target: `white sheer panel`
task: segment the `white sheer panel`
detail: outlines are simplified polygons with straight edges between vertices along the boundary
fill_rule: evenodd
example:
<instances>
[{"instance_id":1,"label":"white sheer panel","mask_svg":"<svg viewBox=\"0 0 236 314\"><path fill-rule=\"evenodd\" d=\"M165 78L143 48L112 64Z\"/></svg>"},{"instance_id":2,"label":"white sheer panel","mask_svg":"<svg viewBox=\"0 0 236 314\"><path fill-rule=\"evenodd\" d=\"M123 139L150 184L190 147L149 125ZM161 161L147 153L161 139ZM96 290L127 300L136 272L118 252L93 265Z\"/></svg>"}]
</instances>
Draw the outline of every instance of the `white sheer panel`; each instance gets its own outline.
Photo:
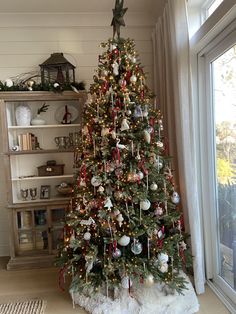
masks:
<instances>
[{"instance_id":1,"label":"white sheer panel","mask_svg":"<svg viewBox=\"0 0 236 314\"><path fill-rule=\"evenodd\" d=\"M162 17L158 20L153 34L155 85L155 91L158 96L161 109L163 113L170 146L170 154L175 157L174 168L179 171L175 178L179 184L179 188L183 205L187 230L189 226L191 238L192 253L194 257L194 278L196 291L200 294L204 292L205 275L204 268L203 243L201 220L198 197L197 180L195 162L195 151L193 123L193 111L191 91L190 59L189 54L189 41L185 0L168 0Z\"/></svg>"}]
</instances>

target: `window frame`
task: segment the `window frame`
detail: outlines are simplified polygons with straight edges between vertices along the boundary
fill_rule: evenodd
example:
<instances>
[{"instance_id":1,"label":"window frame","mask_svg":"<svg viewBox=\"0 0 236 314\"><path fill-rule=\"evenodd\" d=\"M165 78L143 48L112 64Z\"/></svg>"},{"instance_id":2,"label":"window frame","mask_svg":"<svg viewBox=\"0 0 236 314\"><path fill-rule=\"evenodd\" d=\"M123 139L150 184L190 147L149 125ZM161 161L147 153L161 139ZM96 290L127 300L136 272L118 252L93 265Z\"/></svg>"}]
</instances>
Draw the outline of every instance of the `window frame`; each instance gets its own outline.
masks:
<instances>
[{"instance_id":1,"label":"window frame","mask_svg":"<svg viewBox=\"0 0 236 314\"><path fill-rule=\"evenodd\" d=\"M236 19L214 39L199 52L197 57L198 63L198 107L197 111L198 115L196 124L197 130L196 135L198 138L199 160L199 186L201 197L203 224L203 228L205 247L206 278L208 283L217 294L230 311L234 311L235 306L226 295L229 295L232 300L236 303L235 291L229 286L227 287L224 280L218 274L220 268L218 257L219 256L218 235L215 227L218 223L218 219L216 173L216 166L215 159L216 155L215 134L215 127L213 101L213 89L211 77L212 71L212 62L229 49L236 44Z\"/></svg>"}]
</instances>

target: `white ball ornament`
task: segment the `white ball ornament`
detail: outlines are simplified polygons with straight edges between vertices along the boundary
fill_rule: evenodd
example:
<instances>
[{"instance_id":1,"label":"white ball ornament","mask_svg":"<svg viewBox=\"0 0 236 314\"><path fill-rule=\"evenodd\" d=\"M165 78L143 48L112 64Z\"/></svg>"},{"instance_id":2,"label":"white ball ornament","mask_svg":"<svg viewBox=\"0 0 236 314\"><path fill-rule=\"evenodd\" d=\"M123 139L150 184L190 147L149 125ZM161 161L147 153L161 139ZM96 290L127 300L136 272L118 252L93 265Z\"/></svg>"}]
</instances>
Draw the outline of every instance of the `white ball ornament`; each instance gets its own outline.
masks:
<instances>
[{"instance_id":1,"label":"white ball ornament","mask_svg":"<svg viewBox=\"0 0 236 314\"><path fill-rule=\"evenodd\" d=\"M131 57L131 61L134 63L136 63L137 59L136 61L136 57L132 56L134 57Z\"/></svg>"},{"instance_id":2,"label":"white ball ornament","mask_svg":"<svg viewBox=\"0 0 236 314\"><path fill-rule=\"evenodd\" d=\"M149 209L151 205L150 201L147 199L143 200L140 202L140 208L145 211Z\"/></svg>"},{"instance_id":3,"label":"white ball ornament","mask_svg":"<svg viewBox=\"0 0 236 314\"><path fill-rule=\"evenodd\" d=\"M121 285L124 289L128 289L132 286L132 282L128 276L124 276L126 277L123 277L121 281Z\"/></svg>"},{"instance_id":4,"label":"white ball ornament","mask_svg":"<svg viewBox=\"0 0 236 314\"><path fill-rule=\"evenodd\" d=\"M126 115L130 116L132 113L132 111L131 110L127 110L126 113Z\"/></svg>"},{"instance_id":5,"label":"white ball ornament","mask_svg":"<svg viewBox=\"0 0 236 314\"><path fill-rule=\"evenodd\" d=\"M84 235L84 239L87 241L89 241L91 238L91 233L90 232L86 232Z\"/></svg>"},{"instance_id":6,"label":"white ball ornament","mask_svg":"<svg viewBox=\"0 0 236 314\"><path fill-rule=\"evenodd\" d=\"M146 287L150 287L153 286L155 281L154 280L154 276L152 274L148 274L146 278L144 280L144 284Z\"/></svg>"},{"instance_id":7,"label":"white ball ornament","mask_svg":"<svg viewBox=\"0 0 236 314\"><path fill-rule=\"evenodd\" d=\"M130 82L134 84L135 83L137 82L137 77L133 74L130 78Z\"/></svg>"},{"instance_id":8,"label":"white ball ornament","mask_svg":"<svg viewBox=\"0 0 236 314\"><path fill-rule=\"evenodd\" d=\"M150 188L152 191L156 191L158 189L158 185L157 184L153 182L150 187Z\"/></svg>"},{"instance_id":9,"label":"white ball ornament","mask_svg":"<svg viewBox=\"0 0 236 314\"><path fill-rule=\"evenodd\" d=\"M130 237L129 237L125 235L124 235L118 240L118 244L122 246L127 246L130 242Z\"/></svg>"}]
</instances>

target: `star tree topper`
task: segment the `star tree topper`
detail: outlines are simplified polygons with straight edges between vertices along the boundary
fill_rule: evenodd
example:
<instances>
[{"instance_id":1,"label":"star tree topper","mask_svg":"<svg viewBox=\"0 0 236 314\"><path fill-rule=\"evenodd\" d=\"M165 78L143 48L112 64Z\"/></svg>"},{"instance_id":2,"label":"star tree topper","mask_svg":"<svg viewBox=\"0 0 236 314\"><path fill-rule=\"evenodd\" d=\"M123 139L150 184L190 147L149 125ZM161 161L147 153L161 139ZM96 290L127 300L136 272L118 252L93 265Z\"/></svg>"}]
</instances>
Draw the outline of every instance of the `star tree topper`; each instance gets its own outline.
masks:
<instances>
[{"instance_id":1,"label":"star tree topper","mask_svg":"<svg viewBox=\"0 0 236 314\"><path fill-rule=\"evenodd\" d=\"M120 37L120 26L125 26L124 18L123 18L125 14L128 9L129 8L123 8L124 0L116 0L115 7L113 10L113 18L111 24L113 27L113 37L114 39L116 32L117 34L118 40Z\"/></svg>"}]
</instances>

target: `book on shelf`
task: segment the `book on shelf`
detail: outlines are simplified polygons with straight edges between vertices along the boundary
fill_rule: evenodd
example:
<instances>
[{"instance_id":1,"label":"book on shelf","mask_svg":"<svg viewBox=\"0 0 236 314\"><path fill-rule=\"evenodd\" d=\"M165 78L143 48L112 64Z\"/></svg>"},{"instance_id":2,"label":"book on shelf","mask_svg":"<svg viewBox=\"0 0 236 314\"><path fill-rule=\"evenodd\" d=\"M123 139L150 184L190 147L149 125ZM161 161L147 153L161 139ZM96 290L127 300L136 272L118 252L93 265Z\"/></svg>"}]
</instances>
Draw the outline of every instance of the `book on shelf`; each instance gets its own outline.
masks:
<instances>
[{"instance_id":1,"label":"book on shelf","mask_svg":"<svg viewBox=\"0 0 236 314\"><path fill-rule=\"evenodd\" d=\"M28 151L37 149L38 146L39 148L38 138L33 134L28 132L25 134L19 134L18 137L18 143L20 150L24 151Z\"/></svg>"}]
</instances>

